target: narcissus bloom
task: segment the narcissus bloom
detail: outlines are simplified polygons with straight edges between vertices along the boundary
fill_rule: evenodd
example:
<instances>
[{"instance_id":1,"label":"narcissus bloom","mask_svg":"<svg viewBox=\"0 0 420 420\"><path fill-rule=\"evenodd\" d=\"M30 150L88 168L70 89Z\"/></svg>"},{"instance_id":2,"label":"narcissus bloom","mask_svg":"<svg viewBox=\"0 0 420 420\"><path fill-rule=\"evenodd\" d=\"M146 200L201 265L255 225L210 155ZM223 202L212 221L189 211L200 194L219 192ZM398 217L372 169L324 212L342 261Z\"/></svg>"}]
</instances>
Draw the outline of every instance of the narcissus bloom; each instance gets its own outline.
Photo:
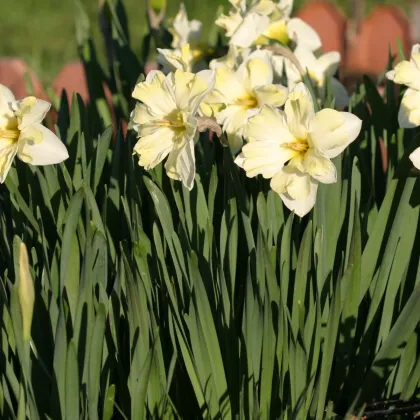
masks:
<instances>
[{"instance_id":1,"label":"narcissus bloom","mask_svg":"<svg viewBox=\"0 0 420 420\"><path fill-rule=\"evenodd\" d=\"M134 153L139 156L139 164L148 170L156 166L168 156L165 167L168 176L173 179L181 181L190 191L193 187L195 175L195 161L194 146L198 137L196 113L201 101L214 86L214 73L209 70L194 74L178 70L174 73L170 73L166 77L160 70L149 73L145 81L136 85L132 96L143 103L137 104L131 115L134 127L138 132L139 139L134 148Z\"/></svg>"},{"instance_id":2,"label":"narcissus bloom","mask_svg":"<svg viewBox=\"0 0 420 420\"><path fill-rule=\"evenodd\" d=\"M250 141L242 148L242 152L234 161L245 170L248 177L253 177L260 174L265 178L271 179L271 188L279 194L286 206L300 216L307 214L315 204L317 188L319 182L327 184L337 182L336 168L330 159L337 156L352 142L356 139L361 129L361 120L353 114L346 112L341 112L331 109L324 109L316 113L310 93L303 83L299 83L290 94L286 102L284 112L278 110L270 106L266 106L255 116L249 120L246 135Z\"/></svg>"},{"instance_id":3,"label":"narcissus bloom","mask_svg":"<svg viewBox=\"0 0 420 420\"><path fill-rule=\"evenodd\" d=\"M216 82L214 91L204 102L215 111L215 117L223 129L227 133L229 144L234 152L240 149L243 143L242 137L249 118L257 112L263 105L267 104L277 107L281 106L285 103L288 91L284 86L273 84L273 72L269 55L264 51L257 51L252 54L241 64L236 72L224 67L216 67ZM205 115L209 114L204 110Z\"/></svg>"},{"instance_id":4,"label":"narcissus bloom","mask_svg":"<svg viewBox=\"0 0 420 420\"><path fill-rule=\"evenodd\" d=\"M200 34L202 26L201 22L197 20L193 20L189 21L186 10L185 5L181 2L179 10L176 16L173 21L172 26L169 30L173 37L171 46L175 49L180 49L186 44L198 38Z\"/></svg>"},{"instance_id":5,"label":"narcissus bloom","mask_svg":"<svg viewBox=\"0 0 420 420\"><path fill-rule=\"evenodd\" d=\"M412 48L410 61L403 61L396 65L395 69L386 74L387 78L394 81L394 83L406 85L408 88L403 96L398 116L399 124L402 128L414 128L420 125L420 44L416 44ZM420 169L420 148L418 148L409 156L416 168Z\"/></svg>"},{"instance_id":6,"label":"narcissus bloom","mask_svg":"<svg viewBox=\"0 0 420 420\"><path fill-rule=\"evenodd\" d=\"M396 65L395 69L386 74L387 78L394 81L394 83L406 85L408 88L403 97L398 117L400 126L403 128L412 128L420 126L420 44L416 44L412 48L410 61L403 61Z\"/></svg>"},{"instance_id":7,"label":"narcissus bloom","mask_svg":"<svg viewBox=\"0 0 420 420\"><path fill-rule=\"evenodd\" d=\"M322 45L319 37L315 30L299 18L290 18L290 14L293 6L293 0L283 0L276 4L270 0L260 0L254 2L248 10L243 4L241 7L233 7L228 16L222 15L216 20L216 24L220 26L226 30L226 36L230 37L230 44L245 48L255 45L267 44L272 40L287 44L292 41L298 45L305 45L307 49L313 51L317 49Z\"/></svg>"},{"instance_id":8,"label":"narcissus bloom","mask_svg":"<svg viewBox=\"0 0 420 420\"><path fill-rule=\"evenodd\" d=\"M329 52L321 55L317 58L314 53L301 46L295 49L294 54L304 71L307 71L312 81L317 88L321 97L324 98L326 93L326 84L329 83L333 97L334 97L336 106L341 107L347 106L349 102L349 98L346 89L339 80L333 77L337 70L342 57L339 52ZM275 66L276 71L281 73L283 67L281 63L285 63L286 74L288 82L288 87L291 91L299 82L303 81L301 73L291 61L285 58L277 56L273 56L273 64L278 60L280 65Z\"/></svg>"},{"instance_id":9,"label":"narcissus bloom","mask_svg":"<svg viewBox=\"0 0 420 420\"><path fill-rule=\"evenodd\" d=\"M68 153L66 147L58 137L48 129L41 124L51 106L48 102L31 96L20 100L16 100L12 92L4 86L0 84L0 183L4 182L13 161L16 155L20 160L33 165L47 165L59 163L68 158Z\"/></svg>"}]
</instances>

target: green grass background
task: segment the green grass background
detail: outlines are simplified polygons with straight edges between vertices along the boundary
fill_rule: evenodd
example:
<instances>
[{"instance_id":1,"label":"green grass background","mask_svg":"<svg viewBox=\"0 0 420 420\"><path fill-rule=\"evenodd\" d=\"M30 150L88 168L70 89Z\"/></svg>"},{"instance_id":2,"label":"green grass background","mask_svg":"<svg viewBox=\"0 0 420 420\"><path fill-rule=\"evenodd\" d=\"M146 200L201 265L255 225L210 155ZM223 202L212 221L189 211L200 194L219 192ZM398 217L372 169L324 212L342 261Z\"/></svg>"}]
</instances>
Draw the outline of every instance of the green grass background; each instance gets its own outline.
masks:
<instances>
[{"instance_id":1,"label":"green grass background","mask_svg":"<svg viewBox=\"0 0 420 420\"><path fill-rule=\"evenodd\" d=\"M23 58L38 74L44 83L50 83L64 64L77 58L76 40L74 34L74 20L73 15L74 5L72 0L2 0L0 18L0 56L18 56ZM144 0L125 0L131 37L132 45L135 51L140 53L143 36L147 30L145 18ZM195 18L202 20L204 25L204 34L208 31L216 12L217 6L221 4L228 8L228 0L185 0L190 19ZM98 0L81 0L85 7L91 20L92 35L99 52L100 60L104 58L104 48L101 37L98 22ZM410 0L366 0L366 14L376 4L395 4L401 6L407 6ZM168 0L167 17L174 16L179 6L180 0ZM350 0L333 0L347 14ZM299 7L307 1L295 0L295 8Z\"/></svg>"}]
</instances>

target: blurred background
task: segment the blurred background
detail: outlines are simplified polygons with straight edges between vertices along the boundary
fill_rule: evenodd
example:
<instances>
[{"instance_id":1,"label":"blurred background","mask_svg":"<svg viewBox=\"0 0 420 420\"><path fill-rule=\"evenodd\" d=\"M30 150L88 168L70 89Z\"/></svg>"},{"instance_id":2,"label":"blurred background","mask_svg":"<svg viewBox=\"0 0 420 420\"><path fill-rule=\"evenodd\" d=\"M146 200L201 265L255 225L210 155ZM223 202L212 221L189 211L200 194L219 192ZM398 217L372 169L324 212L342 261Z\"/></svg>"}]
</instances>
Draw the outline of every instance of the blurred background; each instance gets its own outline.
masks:
<instances>
[{"instance_id":1,"label":"blurred background","mask_svg":"<svg viewBox=\"0 0 420 420\"><path fill-rule=\"evenodd\" d=\"M387 63L389 45L395 54L409 53L412 43L419 41L420 11L420 1L410 0L387 1L383 0L339 0L321 1L295 0L294 14L306 20L320 33L324 46L324 51L337 50L341 52L343 61L342 72L349 78L362 73L378 75ZM11 57L20 59L14 60L15 72L22 72L26 66L32 71L33 77L43 85L52 85L65 64L75 62L78 58L74 22L74 2L70 0L20 0L8 1L4 0L1 5L0 22L0 83L5 84L10 77ZM128 18L128 24L133 51L140 56L144 36L148 31L145 15L145 0L124 0ZM190 19L200 19L203 23L203 37L204 41L214 21L219 4L224 6L226 14L229 9L228 0L184 0ZM99 25L99 0L80 0L90 18L92 36L99 55L99 61L105 63L105 48ZM180 0L167 0L167 19L175 16L180 4Z\"/></svg>"}]
</instances>

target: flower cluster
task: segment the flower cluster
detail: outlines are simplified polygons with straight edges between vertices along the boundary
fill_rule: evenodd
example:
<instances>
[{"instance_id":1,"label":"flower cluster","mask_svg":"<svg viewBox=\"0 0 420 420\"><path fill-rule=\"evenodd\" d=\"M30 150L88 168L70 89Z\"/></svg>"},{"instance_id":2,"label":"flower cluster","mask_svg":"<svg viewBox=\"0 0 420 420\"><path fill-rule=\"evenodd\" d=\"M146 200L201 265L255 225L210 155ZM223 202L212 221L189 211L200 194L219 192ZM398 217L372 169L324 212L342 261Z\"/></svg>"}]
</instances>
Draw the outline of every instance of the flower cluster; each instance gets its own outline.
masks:
<instances>
[{"instance_id":1,"label":"flower cluster","mask_svg":"<svg viewBox=\"0 0 420 420\"><path fill-rule=\"evenodd\" d=\"M389 79L394 81L394 83L406 85L408 88L403 95L398 117L399 123L402 128L414 128L420 126L420 44L416 44L412 48L410 61L403 61L398 64L397 65L394 70L389 71L386 75ZM410 158L416 168L420 170L420 147L410 154Z\"/></svg>"},{"instance_id":2,"label":"flower cluster","mask_svg":"<svg viewBox=\"0 0 420 420\"><path fill-rule=\"evenodd\" d=\"M224 30L230 42L225 56L209 56L210 49L198 43L202 22L189 20L183 3L168 29L173 38L166 48L158 49L158 60L162 69L150 72L144 81L137 84L132 95L138 101L131 115L131 123L139 138L133 149L140 166L148 170L163 162L168 177L181 181L188 190L193 189L195 176L195 146L203 129L211 127L218 135L226 134L227 142L236 164L251 178L259 175L270 180L270 186L279 195L286 206L302 217L314 207L319 183L330 184L337 181L337 172L332 160L344 151L358 136L363 122L352 113L343 111L350 101L344 86L335 77L341 58L338 52L318 53L322 43L316 32L300 19L291 17L294 0L251 0L250 5L244 0L230 0L231 8L227 15L223 14L214 23ZM50 107L48 102L32 97L16 100L11 91L0 84L0 182L4 182L15 156L31 165L45 165L61 162L68 157L67 149L58 137L41 124ZM399 114L399 122L402 128L420 127L420 44L413 47L410 61L403 61L387 74L388 79L408 87L403 97ZM415 166L420 169L420 148L409 155ZM336 109L322 108L328 93L332 95Z\"/></svg>"},{"instance_id":3,"label":"flower cluster","mask_svg":"<svg viewBox=\"0 0 420 420\"><path fill-rule=\"evenodd\" d=\"M336 169L331 159L340 154L358 135L361 129L361 121L354 114L326 108L316 113L312 96L303 81L306 74L321 104L329 88L338 109L348 105L349 100L345 87L334 77L340 62L340 55L337 51L321 55L315 52L322 46L318 34L307 24L300 19L291 17L293 0L254 0L247 6L245 0L230 0L231 9L227 15L223 14L215 21L229 39L229 48L226 56L213 58L206 68L205 51L196 44L201 27L200 21L189 21L183 4L169 29L173 37L171 48L158 50L158 60L163 70L148 75L146 80L136 86L132 96L139 101L131 116L133 126L138 133L138 141L133 151L139 156L139 164L146 169L151 169L168 157L165 164L167 174L171 179L181 180L186 188L193 189L195 172L194 146L197 141L199 120L205 118L213 120L226 135L230 149L238 166L243 168L248 178L260 175L271 180L271 188L278 193L287 207L300 216L307 214L315 204L318 183L332 183L337 181Z\"/></svg>"}]
</instances>

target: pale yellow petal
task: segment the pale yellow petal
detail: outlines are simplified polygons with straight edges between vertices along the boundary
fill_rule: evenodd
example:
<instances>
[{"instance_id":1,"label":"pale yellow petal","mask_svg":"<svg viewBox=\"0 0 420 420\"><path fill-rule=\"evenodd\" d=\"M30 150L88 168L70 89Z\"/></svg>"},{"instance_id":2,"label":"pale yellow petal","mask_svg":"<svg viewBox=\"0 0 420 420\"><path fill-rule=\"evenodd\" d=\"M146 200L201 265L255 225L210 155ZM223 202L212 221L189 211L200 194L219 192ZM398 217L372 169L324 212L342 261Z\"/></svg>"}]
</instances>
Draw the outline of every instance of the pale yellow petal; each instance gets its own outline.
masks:
<instances>
[{"instance_id":1,"label":"pale yellow petal","mask_svg":"<svg viewBox=\"0 0 420 420\"><path fill-rule=\"evenodd\" d=\"M168 177L169 177L175 180L181 180L184 186L189 190L193 189L195 176L195 164L194 141L190 140L185 142L178 142L170 153L166 162L165 167Z\"/></svg>"},{"instance_id":2,"label":"pale yellow petal","mask_svg":"<svg viewBox=\"0 0 420 420\"><path fill-rule=\"evenodd\" d=\"M284 117L282 112L270 106L264 106L257 115L249 119L245 133L246 138L250 141L260 140L263 141L277 141L279 144L284 143L288 143L294 141L294 136L292 135L284 121Z\"/></svg>"},{"instance_id":3,"label":"pale yellow petal","mask_svg":"<svg viewBox=\"0 0 420 420\"><path fill-rule=\"evenodd\" d=\"M400 107L398 117L400 127L405 128L414 128L420 125L420 91L408 88L403 97Z\"/></svg>"},{"instance_id":4,"label":"pale yellow petal","mask_svg":"<svg viewBox=\"0 0 420 420\"><path fill-rule=\"evenodd\" d=\"M303 167L306 173L307 173L318 181L326 184L335 183L337 180L337 176L336 169L333 163L327 158L319 154L319 152L311 148L305 155L303 161Z\"/></svg>"},{"instance_id":5,"label":"pale yellow petal","mask_svg":"<svg viewBox=\"0 0 420 420\"><path fill-rule=\"evenodd\" d=\"M307 174L298 171L294 168L289 166L285 166L282 171L278 172L272 179L270 185L273 190L279 194L287 194L294 200L301 200L307 198L310 193L311 186L310 183L310 176Z\"/></svg>"},{"instance_id":6,"label":"pale yellow petal","mask_svg":"<svg viewBox=\"0 0 420 420\"><path fill-rule=\"evenodd\" d=\"M155 72L152 79L148 78L143 82L137 84L133 92L132 96L136 99L142 102L149 107L154 114L164 116L171 113L177 108L173 97L165 82L165 75L161 72Z\"/></svg>"},{"instance_id":7,"label":"pale yellow petal","mask_svg":"<svg viewBox=\"0 0 420 420\"><path fill-rule=\"evenodd\" d=\"M174 146L176 139L174 131L166 127L161 127L160 129L149 135L140 138L134 147L134 152L139 155L139 165L144 167L147 170L154 168L158 164L170 153Z\"/></svg>"},{"instance_id":8,"label":"pale yellow petal","mask_svg":"<svg viewBox=\"0 0 420 420\"><path fill-rule=\"evenodd\" d=\"M298 83L291 93L290 93L285 105L285 111L288 127L295 137L299 139L305 139L307 136L311 122L315 115L313 101L310 92L304 83Z\"/></svg>"},{"instance_id":9,"label":"pale yellow petal","mask_svg":"<svg viewBox=\"0 0 420 420\"><path fill-rule=\"evenodd\" d=\"M288 93L288 89L281 85L277 85L269 84L264 86L258 87L254 89L254 94L255 92L258 102L258 106L261 107L265 105L271 105L275 107L279 107L285 104L287 97Z\"/></svg>"},{"instance_id":10,"label":"pale yellow petal","mask_svg":"<svg viewBox=\"0 0 420 420\"><path fill-rule=\"evenodd\" d=\"M420 170L420 147L413 152L409 155L409 157L415 167Z\"/></svg>"},{"instance_id":11,"label":"pale yellow petal","mask_svg":"<svg viewBox=\"0 0 420 420\"><path fill-rule=\"evenodd\" d=\"M346 112L341 112L330 109L324 109L317 113L311 124L310 133L310 141L315 148L322 152L325 157L333 158L339 154L351 143L356 139L360 132L362 124L362 122L356 115Z\"/></svg>"}]
</instances>

